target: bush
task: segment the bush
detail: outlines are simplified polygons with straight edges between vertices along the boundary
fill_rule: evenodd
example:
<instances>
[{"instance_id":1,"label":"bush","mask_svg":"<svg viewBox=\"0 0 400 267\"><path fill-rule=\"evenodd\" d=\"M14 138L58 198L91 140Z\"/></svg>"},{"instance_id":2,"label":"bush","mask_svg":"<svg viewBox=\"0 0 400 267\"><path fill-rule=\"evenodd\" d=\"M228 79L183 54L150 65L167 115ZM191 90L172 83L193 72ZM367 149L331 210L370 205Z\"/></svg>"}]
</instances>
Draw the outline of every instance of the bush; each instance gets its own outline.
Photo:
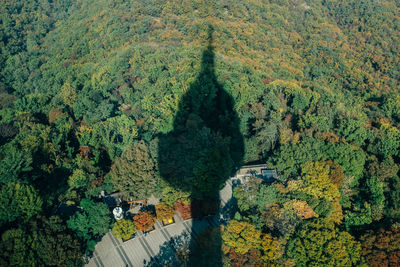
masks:
<instances>
[{"instance_id":1,"label":"bush","mask_svg":"<svg viewBox=\"0 0 400 267\"><path fill-rule=\"evenodd\" d=\"M123 219L118 221L114 224L112 231L112 233L117 237L126 240L130 239L135 232L137 231L137 227L135 226L134 222L130 220Z\"/></svg>"}]
</instances>

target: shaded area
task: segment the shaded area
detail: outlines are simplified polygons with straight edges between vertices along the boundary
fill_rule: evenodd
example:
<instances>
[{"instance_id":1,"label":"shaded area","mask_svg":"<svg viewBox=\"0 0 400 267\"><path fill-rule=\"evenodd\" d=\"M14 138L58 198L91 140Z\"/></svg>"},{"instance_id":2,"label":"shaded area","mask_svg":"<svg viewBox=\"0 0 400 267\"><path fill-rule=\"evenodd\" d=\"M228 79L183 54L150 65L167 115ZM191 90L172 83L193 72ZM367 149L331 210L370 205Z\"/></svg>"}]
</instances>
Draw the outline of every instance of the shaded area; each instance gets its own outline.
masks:
<instances>
[{"instance_id":1,"label":"shaded area","mask_svg":"<svg viewBox=\"0 0 400 267\"><path fill-rule=\"evenodd\" d=\"M144 260L143 264L146 266L169 266L170 263L173 266L179 266L179 262L185 262L186 258L188 254L189 250L187 243L190 238L186 232L184 233L178 236L171 237L169 241L165 241L160 247L160 252L153 258L148 262Z\"/></svg>"},{"instance_id":2,"label":"shaded area","mask_svg":"<svg viewBox=\"0 0 400 267\"><path fill-rule=\"evenodd\" d=\"M160 136L158 155L160 174L174 188L191 193L191 208L193 217L199 217L215 213L219 210L220 202L218 196L219 190L223 188L226 181L241 163L243 155L243 138L239 130L239 119L233 108L234 104L233 98L223 89L223 85L218 82L215 74L214 63L214 51L212 35L213 28L209 25L208 34L208 43L202 55L201 70L196 80L190 85L188 90L181 100L174 121L174 129L170 133ZM221 256L221 236L218 228L201 234L201 240L196 242L192 237L188 259L189 266L217 266L222 265ZM194 219L192 229L196 228Z\"/></svg>"}]
</instances>

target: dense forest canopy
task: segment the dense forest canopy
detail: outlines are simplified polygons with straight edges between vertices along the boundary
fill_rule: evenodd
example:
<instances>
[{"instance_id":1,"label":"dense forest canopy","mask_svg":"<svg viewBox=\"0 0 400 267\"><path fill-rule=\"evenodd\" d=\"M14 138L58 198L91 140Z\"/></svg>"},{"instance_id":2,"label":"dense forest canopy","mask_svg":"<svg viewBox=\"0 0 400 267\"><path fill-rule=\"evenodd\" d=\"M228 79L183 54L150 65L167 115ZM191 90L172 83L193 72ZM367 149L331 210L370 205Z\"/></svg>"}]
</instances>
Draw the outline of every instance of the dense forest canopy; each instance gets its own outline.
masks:
<instances>
[{"instance_id":1,"label":"dense forest canopy","mask_svg":"<svg viewBox=\"0 0 400 267\"><path fill-rule=\"evenodd\" d=\"M158 148L160 137L172 131L180 102L201 71L202 52L207 43L207 28L212 24L215 64L215 77L232 98L244 144L243 163L265 163L279 172L279 179L269 184L253 181L248 185L235 187L234 194L238 204L235 219L222 229L224 264L235 266L253 265L258 263L293 266L331 266L370 265L395 266L400 260L400 16L400 3L396 0L322 0L248 0L244 1L224 0L209 1L199 0L114 0L28 0L22 1L2 0L0 11L0 214L1 241L0 266L27 265L74 266L83 264L83 254L89 255L97 242L113 225L109 208L98 199L98 193L119 191L124 195L140 199L156 194L169 206L179 205L182 209L192 196L171 186L160 176ZM123 224L134 232L137 226L126 222L116 225L114 232L124 236ZM59 212L62 205L67 205L70 212Z\"/></svg>"}]
</instances>

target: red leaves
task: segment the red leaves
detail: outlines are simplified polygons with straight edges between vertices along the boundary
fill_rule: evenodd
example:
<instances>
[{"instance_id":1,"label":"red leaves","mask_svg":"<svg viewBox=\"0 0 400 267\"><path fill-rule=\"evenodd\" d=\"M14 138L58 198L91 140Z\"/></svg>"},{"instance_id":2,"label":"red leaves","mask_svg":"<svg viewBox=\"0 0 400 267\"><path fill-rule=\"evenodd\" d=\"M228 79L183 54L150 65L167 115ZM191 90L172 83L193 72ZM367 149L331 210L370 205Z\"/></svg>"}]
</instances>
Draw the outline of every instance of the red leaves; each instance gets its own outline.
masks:
<instances>
[{"instance_id":1,"label":"red leaves","mask_svg":"<svg viewBox=\"0 0 400 267\"><path fill-rule=\"evenodd\" d=\"M174 205L175 210L179 212L184 221L185 220L192 218L192 214L191 205L189 204L185 204L182 200Z\"/></svg>"}]
</instances>

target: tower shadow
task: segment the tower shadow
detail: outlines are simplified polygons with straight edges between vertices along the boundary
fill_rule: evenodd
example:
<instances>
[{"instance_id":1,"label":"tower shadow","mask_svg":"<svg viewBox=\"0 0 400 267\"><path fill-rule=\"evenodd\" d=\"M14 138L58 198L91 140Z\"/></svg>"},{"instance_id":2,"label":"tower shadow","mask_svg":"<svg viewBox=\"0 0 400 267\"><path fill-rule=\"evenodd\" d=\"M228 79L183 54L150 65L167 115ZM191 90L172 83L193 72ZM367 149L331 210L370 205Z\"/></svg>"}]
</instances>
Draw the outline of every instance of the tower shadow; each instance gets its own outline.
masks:
<instances>
[{"instance_id":1,"label":"tower shadow","mask_svg":"<svg viewBox=\"0 0 400 267\"><path fill-rule=\"evenodd\" d=\"M217 213L220 207L219 191L225 186L226 181L233 173L236 167L240 166L243 156L243 138L239 129L239 119L234 109L234 99L223 89L223 85L218 82L215 74L214 51L212 34L214 29L209 25L207 45L202 54L201 70L196 80L190 85L188 90L182 98L179 104L177 113L174 119L173 130L159 137L158 157L160 174L172 187L190 193L192 217L198 218L192 221L191 232L190 251L185 266L222 266L222 259L221 250L222 240L218 221L211 220L212 230L201 231L200 229L204 226L205 216Z\"/></svg>"}]
</instances>

